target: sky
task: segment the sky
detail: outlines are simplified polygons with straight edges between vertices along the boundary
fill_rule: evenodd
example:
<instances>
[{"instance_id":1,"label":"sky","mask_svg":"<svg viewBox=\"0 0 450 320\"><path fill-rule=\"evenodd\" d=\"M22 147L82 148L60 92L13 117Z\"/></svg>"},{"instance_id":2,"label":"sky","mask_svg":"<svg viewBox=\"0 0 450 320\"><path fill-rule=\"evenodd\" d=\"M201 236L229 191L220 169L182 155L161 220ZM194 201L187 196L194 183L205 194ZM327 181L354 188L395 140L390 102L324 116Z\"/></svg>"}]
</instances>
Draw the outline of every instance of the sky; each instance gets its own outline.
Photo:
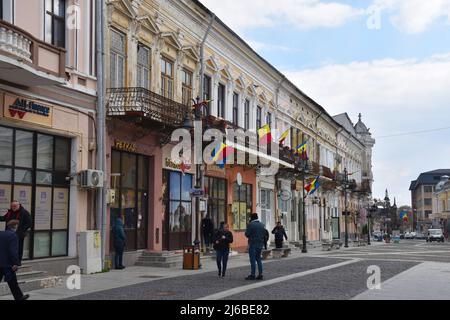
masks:
<instances>
[{"instance_id":1,"label":"sky","mask_svg":"<svg viewBox=\"0 0 450 320\"><path fill-rule=\"evenodd\" d=\"M410 204L409 184L422 172L450 167L450 0L215 0L200 0L212 11L256 50L262 56L282 72L305 93L326 108L331 115L347 112L355 124L360 113L376 141L373 158L374 184L373 196L377 198L384 197L384 191L388 188L391 198L396 197L398 205Z\"/></svg>"}]
</instances>

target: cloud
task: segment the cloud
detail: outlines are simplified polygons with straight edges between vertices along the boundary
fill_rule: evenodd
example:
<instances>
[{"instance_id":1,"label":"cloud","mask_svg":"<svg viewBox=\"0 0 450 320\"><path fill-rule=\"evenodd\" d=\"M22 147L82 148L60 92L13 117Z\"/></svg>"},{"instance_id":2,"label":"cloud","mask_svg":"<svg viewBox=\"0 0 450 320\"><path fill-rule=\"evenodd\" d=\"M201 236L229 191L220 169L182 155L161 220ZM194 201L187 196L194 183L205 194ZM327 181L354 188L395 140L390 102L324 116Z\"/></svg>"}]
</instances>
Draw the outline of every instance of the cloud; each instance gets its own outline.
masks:
<instances>
[{"instance_id":1,"label":"cloud","mask_svg":"<svg viewBox=\"0 0 450 320\"><path fill-rule=\"evenodd\" d=\"M327 109L331 115L347 111L355 122L360 111L363 115L363 119L372 132L374 137L421 130L447 127L450 116L450 52L421 59L406 59L402 60L388 59L369 61L359 61L346 64L331 64L314 69L285 71L286 76L308 95ZM387 187L402 205L410 203L409 186L410 181L416 179L420 172L450 167L450 148L448 144L449 130L415 135L410 135L388 138L378 139L374 151L375 196L381 196Z\"/></svg>"},{"instance_id":2,"label":"cloud","mask_svg":"<svg viewBox=\"0 0 450 320\"><path fill-rule=\"evenodd\" d=\"M434 23L440 20L445 20L448 24L450 21L450 0L380 0L375 0L374 5L389 14L391 23L400 30L406 33L413 34L424 32Z\"/></svg>"},{"instance_id":3,"label":"cloud","mask_svg":"<svg viewBox=\"0 0 450 320\"><path fill-rule=\"evenodd\" d=\"M203 3L214 12L227 24L234 29L241 31L245 29L264 27L273 27L284 23L299 29L308 29L320 27L337 27L343 25L349 20L361 15L365 15L365 10L355 8L349 5L343 4L336 2L322 2L319 0L235 0L202 0Z\"/></svg>"}]
</instances>

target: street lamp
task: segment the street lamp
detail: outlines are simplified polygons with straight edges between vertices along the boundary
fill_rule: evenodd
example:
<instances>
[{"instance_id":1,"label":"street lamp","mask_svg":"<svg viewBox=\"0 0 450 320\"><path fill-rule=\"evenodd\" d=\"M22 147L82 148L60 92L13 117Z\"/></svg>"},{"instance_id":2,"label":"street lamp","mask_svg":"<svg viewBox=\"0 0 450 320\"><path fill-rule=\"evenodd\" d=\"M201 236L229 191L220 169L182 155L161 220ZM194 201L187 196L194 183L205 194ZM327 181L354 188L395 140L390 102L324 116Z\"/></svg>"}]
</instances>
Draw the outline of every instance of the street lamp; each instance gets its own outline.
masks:
<instances>
[{"instance_id":1,"label":"street lamp","mask_svg":"<svg viewBox=\"0 0 450 320\"><path fill-rule=\"evenodd\" d=\"M307 159L303 159L302 162L302 202L302 218L303 222L302 229L303 227L302 244L302 253L307 253L306 232L306 214L305 210L306 204L306 199L307 195L305 193L305 181L306 175L308 171L308 164Z\"/></svg>"},{"instance_id":2,"label":"street lamp","mask_svg":"<svg viewBox=\"0 0 450 320\"><path fill-rule=\"evenodd\" d=\"M195 236L194 245L200 248L200 236L199 232L200 212L200 196L195 196L195 222L194 220L195 227ZM193 103L193 110L195 121L201 121L203 116L203 111L205 108L207 112L208 103L205 101L200 102L200 97L197 97L196 100L192 99ZM195 189L200 189L203 185L203 170L201 170L201 164L197 162L196 167L196 178ZM192 115L188 112L187 112L181 128L192 131L195 127L192 121Z\"/></svg>"},{"instance_id":3,"label":"street lamp","mask_svg":"<svg viewBox=\"0 0 450 320\"><path fill-rule=\"evenodd\" d=\"M370 224L372 216L372 213L374 213L377 211L377 207L375 203L371 206L369 201L368 214L367 226L368 238L368 245L371 245L371 237L370 233L371 229Z\"/></svg>"},{"instance_id":4,"label":"street lamp","mask_svg":"<svg viewBox=\"0 0 450 320\"><path fill-rule=\"evenodd\" d=\"M347 197L348 179L348 172L346 167L344 170L344 192L345 218L345 246L343 247L347 248L349 247L348 242L348 210Z\"/></svg>"}]
</instances>

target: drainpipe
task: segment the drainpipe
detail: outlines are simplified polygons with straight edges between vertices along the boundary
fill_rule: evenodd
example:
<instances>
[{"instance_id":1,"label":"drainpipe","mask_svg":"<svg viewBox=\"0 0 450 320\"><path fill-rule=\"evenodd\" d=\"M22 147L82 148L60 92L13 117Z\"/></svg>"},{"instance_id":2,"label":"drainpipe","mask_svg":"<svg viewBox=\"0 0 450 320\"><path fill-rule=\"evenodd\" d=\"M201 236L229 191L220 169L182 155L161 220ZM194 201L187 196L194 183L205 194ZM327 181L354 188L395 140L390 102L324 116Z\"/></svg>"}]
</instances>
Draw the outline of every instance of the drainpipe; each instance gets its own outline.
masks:
<instances>
[{"instance_id":1,"label":"drainpipe","mask_svg":"<svg viewBox=\"0 0 450 320\"><path fill-rule=\"evenodd\" d=\"M104 97L105 93L104 76L104 0L96 0L96 50L97 56L96 60L97 74L97 151L96 164L97 170L104 171L104 186L98 189L96 195L96 228L101 231L101 254L102 270L105 266L106 232L106 181L106 172L105 137L105 112Z\"/></svg>"}]
</instances>

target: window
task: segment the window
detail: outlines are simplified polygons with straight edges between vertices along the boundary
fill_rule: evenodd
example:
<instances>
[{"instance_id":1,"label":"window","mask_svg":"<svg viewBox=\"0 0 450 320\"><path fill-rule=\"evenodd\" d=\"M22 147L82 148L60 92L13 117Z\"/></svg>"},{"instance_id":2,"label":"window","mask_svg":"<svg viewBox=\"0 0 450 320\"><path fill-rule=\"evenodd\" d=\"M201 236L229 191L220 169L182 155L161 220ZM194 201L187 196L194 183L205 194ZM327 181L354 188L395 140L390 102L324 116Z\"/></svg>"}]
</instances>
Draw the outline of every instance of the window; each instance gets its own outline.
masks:
<instances>
[{"instance_id":1,"label":"window","mask_svg":"<svg viewBox=\"0 0 450 320\"><path fill-rule=\"evenodd\" d=\"M140 87L150 90L150 71L149 66L151 65L150 56L150 50L146 47L140 44L138 45L137 60L137 86Z\"/></svg>"},{"instance_id":2,"label":"window","mask_svg":"<svg viewBox=\"0 0 450 320\"><path fill-rule=\"evenodd\" d=\"M219 84L218 89L218 117L225 119L225 87L223 84Z\"/></svg>"},{"instance_id":3,"label":"window","mask_svg":"<svg viewBox=\"0 0 450 320\"><path fill-rule=\"evenodd\" d=\"M236 231L241 230L245 230L249 221L250 216L252 211L252 185L248 184L242 184L240 187L236 182L233 186L233 203L232 207L233 217L233 229Z\"/></svg>"},{"instance_id":4,"label":"window","mask_svg":"<svg viewBox=\"0 0 450 320\"><path fill-rule=\"evenodd\" d=\"M14 1L12 0L0 0L0 19L1 19L8 22L13 24L14 23L13 19L14 15Z\"/></svg>"},{"instance_id":5,"label":"window","mask_svg":"<svg viewBox=\"0 0 450 320\"><path fill-rule=\"evenodd\" d=\"M424 205L427 206L431 206L432 204L432 199L430 198L425 198L424 201Z\"/></svg>"},{"instance_id":6,"label":"window","mask_svg":"<svg viewBox=\"0 0 450 320\"><path fill-rule=\"evenodd\" d=\"M0 149L2 150L0 158L0 211L5 213L11 200L16 198L32 215L32 227L24 243L24 258L43 258L67 255L67 238L69 214L69 183L66 179L70 171L71 143L69 139L28 131L12 129L13 128L0 127Z\"/></svg>"},{"instance_id":7,"label":"window","mask_svg":"<svg viewBox=\"0 0 450 320\"><path fill-rule=\"evenodd\" d=\"M96 76L96 19L96 14L95 1L91 1L90 3L89 12L89 32L90 36L89 47L89 74L92 76Z\"/></svg>"},{"instance_id":8,"label":"window","mask_svg":"<svg viewBox=\"0 0 450 320\"><path fill-rule=\"evenodd\" d=\"M244 118L244 128L245 130L249 130L250 126L250 102L249 100L245 100L245 108L244 113L245 111Z\"/></svg>"},{"instance_id":9,"label":"window","mask_svg":"<svg viewBox=\"0 0 450 320\"><path fill-rule=\"evenodd\" d=\"M210 77L206 75L204 76L203 87L203 100L206 101L211 100L211 77ZM208 105L208 109L207 113L208 115L210 114L209 103Z\"/></svg>"},{"instance_id":10,"label":"window","mask_svg":"<svg viewBox=\"0 0 450 320\"><path fill-rule=\"evenodd\" d=\"M258 129L262 127L262 108L259 106L257 106L256 124L256 129Z\"/></svg>"},{"instance_id":11,"label":"window","mask_svg":"<svg viewBox=\"0 0 450 320\"><path fill-rule=\"evenodd\" d=\"M161 95L167 98L172 99L174 94L173 89L173 63L164 58L161 58Z\"/></svg>"},{"instance_id":12,"label":"window","mask_svg":"<svg viewBox=\"0 0 450 320\"><path fill-rule=\"evenodd\" d=\"M226 186L227 188L226 180L217 178L209 177L205 177L205 184L206 192L208 196L208 213L214 225L214 228L218 228L221 222L227 222L226 207Z\"/></svg>"},{"instance_id":13,"label":"window","mask_svg":"<svg viewBox=\"0 0 450 320\"><path fill-rule=\"evenodd\" d=\"M235 92L233 94L233 116L232 120L234 125L237 126L239 125L238 109L239 107L239 94Z\"/></svg>"},{"instance_id":14,"label":"window","mask_svg":"<svg viewBox=\"0 0 450 320\"><path fill-rule=\"evenodd\" d=\"M192 79L193 77L191 72L183 68L182 73L182 103L189 106L192 105L192 97L193 99L192 90Z\"/></svg>"},{"instance_id":15,"label":"window","mask_svg":"<svg viewBox=\"0 0 450 320\"><path fill-rule=\"evenodd\" d=\"M65 48L65 0L45 0L45 41L59 47Z\"/></svg>"},{"instance_id":16,"label":"window","mask_svg":"<svg viewBox=\"0 0 450 320\"><path fill-rule=\"evenodd\" d=\"M110 88L120 88L124 87L125 79L125 37L124 35L113 30L111 30L111 41L110 64L110 79Z\"/></svg>"},{"instance_id":17,"label":"window","mask_svg":"<svg viewBox=\"0 0 450 320\"><path fill-rule=\"evenodd\" d=\"M425 218L429 218L430 215L432 215L432 211L428 210L426 210L425 213Z\"/></svg>"},{"instance_id":18,"label":"window","mask_svg":"<svg viewBox=\"0 0 450 320\"><path fill-rule=\"evenodd\" d=\"M266 121L266 123L270 125L269 126L272 128L272 115L269 111L267 114Z\"/></svg>"},{"instance_id":19,"label":"window","mask_svg":"<svg viewBox=\"0 0 450 320\"><path fill-rule=\"evenodd\" d=\"M432 193L433 191L433 187L431 186L424 186L424 192L427 193Z\"/></svg>"}]
</instances>

